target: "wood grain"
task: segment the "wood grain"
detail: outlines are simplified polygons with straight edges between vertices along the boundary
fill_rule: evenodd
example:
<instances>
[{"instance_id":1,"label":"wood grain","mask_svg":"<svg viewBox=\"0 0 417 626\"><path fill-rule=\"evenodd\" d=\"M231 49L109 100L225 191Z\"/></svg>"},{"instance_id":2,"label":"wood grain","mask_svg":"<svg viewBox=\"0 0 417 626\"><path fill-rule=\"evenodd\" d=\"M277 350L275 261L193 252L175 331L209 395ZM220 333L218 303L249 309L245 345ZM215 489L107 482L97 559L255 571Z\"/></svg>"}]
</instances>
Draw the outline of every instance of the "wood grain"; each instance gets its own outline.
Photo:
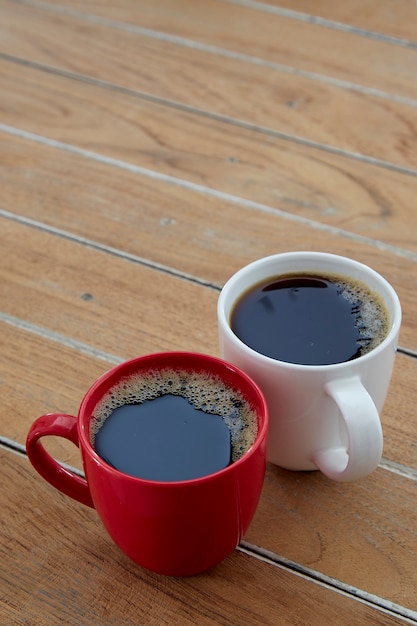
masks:
<instances>
[{"instance_id":1,"label":"wood grain","mask_svg":"<svg viewBox=\"0 0 417 626\"><path fill-rule=\"evenodd\" d=\"M11 453L0 449L0 455L4 488L0 512L5 541L1 543L1 594L0 615L3 623L21 624L25 623L50 624L61 622L84 624L98 623L107 624L163 624L229 624L276 624L278 616L281 624L292 624L300 620L305 624L332 619L334 624L341 620L352 625L375 624L401 624L402 620L325 588L308 582L291 573L236 552L209 573L188 579L165 578L147 572L128 560L108 538L94 511L53 492L49 486L34 475L27 462Z\"/></svg>"},{"instance_id":2,"label":"wood grain","mask_svg":"<svg viewBox=\"0 0 417 626\"><path fill-rule=\"evenodd\" d=\"M71 230L115 248L123 256L123 250L138 260L142 259L157 263L217 287L210 290L201 289L200 304L211 309L210 327L199 330L201 349L205 347L205 336L215 333L217 291L233 272L254 259L281 251L303 249L322 250L353 257L373 267L387 278L398 292L403 306L402 345L414 350L417 346L416 333L417 322L413 310L417 303L417 292L408 288L416 272L416 263L405 256L392 255L376 246L360 243L350 237L338 236L263 211L243 209L235 204L168 185L162 195L163 182L151 187L153 205L159 207L157 217L139 208L118 214L117 203L103 206L110 211L101 214L100 222L94 217L87 231L84 226L90 219L76 201ZM150 312L160 311L161 319L172 317L176 324L189 326L189 322L179 319L173 310L168 312L163 306L164 278L163 271L151 286L138 277L144 268L123 260L113 261L111 251L95 256L87 246L80 247L61 238L58 243L52 235L3 219L1 236L4 240L5 259L0 271L9 290L4 306L7 313L24 318L26 314L33 323L47 323L49 313L44 311L44 300L38 286L44 276L43 288L48 294L50 286L61 285L68 291L67 300L77 294L77 311L94 309L95 304L82 302L81 294L95 292L100 280L101 263L108 263L108 275L116 279L121 267L125 267L131 290L128 301L123 304L126 310L134 311L134 302L144 285L148 314L142 323L153 322ZM50 322L57 332L69 333L66 313L62 312ZM90 329L81 330L74 321L72 327L80 340L90 341ZM107 340L107 351L117 352L118 341ZM51 204L49 221L57 225L55 204ZM100 333L100 319L92 316L89 322ZM110 303L111 295L103 285L101 298ZM90 269L88 274L81 271L77 255L86 256L80 264ZM120 303L113 302L114 314L125 311ZM135 325L131 318L125 324L130 333ZM121 353L125 354L126 344L120 335ZM198 303L186 300L191 312ZM29 293L35 297L28 308L26 304ZM74 186L69 195L73 204L76 191ZM161 338L155 337L155 346L161 346ZM142 198L146 187L141 185ZM184 286L184 296L189 288Z\"/></svg>"},{"instance_id":3,"label":"wood grain","mask_svg":"<svg viewBox=\"0 0 417 626\"><path fill-rule=\"evenodd\" d=\"M64 344L57 339L38 336L35 331L25 331L3 322L0 326L0 376L3 392L3 404L0 416L0 435L24 445L28 429L35 418L45 413L58 412L77 414L79 405L84 394L96 378L113 366L122 356L118 354L112 359L104 354L100 357L82 352L79 348ZM415 383L417 375L417 363L415 359L399 354L397 358L393 377L381 418L384 434L384 457L392 462L417 470L417 430L414 417L417 398ZM47 446L51 453L62 461L80 468L79 454L72 444L66 445L63 440L57 439L49 442ZM135 356L155 351L155 347L143 336L138 336L128 356ZM218 355L217 338L214 332L208 334L205 350L210 354ZM178 344L166 338L161 349L169 350L178 348ZM155 324L155 332L166 333L166 327L160 322ZM105 344L99 337L92 347L99 351ZM188 349L202 351L200 344L189 342ZM124 295L120 290L117 295L123 299Z\"/></svg>"},{"instance_id":4,"label":"wood grain","mask_svg":"<svg viewBox=\"0 0 417 626\"><path fill-rule=\"evenodd\" d=\"M417 378L417 363L416 358L397 354L392 380L381 417L384 433L384 458L395 459L397 463L417 469L417 441L415 437L417 430L415 416L415 408L417 404L417 390L415 382Z\"/></svg>"},{"instance_id":5,"label":"wood grain","mask_svg":"<svg viewBox=\"0 0 417 626\"><path fill-rule=\"evenodd\" d=\"M340 484L329 481L318 473L289 472L268 464L266 479L258 510L246 538L251 543L336 579L410 608L416 603L416 593L412 575L417 551L414 526L414 503L415 481L402 477L380 468L369 477L353 484ZM3 400L0 416L0 434L23 444L32 421L43 412L76 412L83 395L95 378L109 368L109 364L61 345L4 325L0 326L0 378L2 382ZM397 412L392 422L384 423L385 438L394 454L391 460L404 462L404 456L415 451L417 439L415 428L407 433L404 439L394 439L393 432L399 437L403 434L396 424ZM80 455L76 447L60 438L46 438L45 445L49 452L61 461L81 469ZM406 395L401 384L393 386L393 399ZM56 491L48 488L51 503L62 498ZM404 371L405 357L401 357L399 371ZM413 375L415 379L417 364L413 358ZM409 464L416 469L415 459Z\"/></svg>"},{"instance_id":6,"label":"wood grain","mask_svg":"<svg viewBox=\"0 0 417 626\"><path fill-rule=\"evenodd\" d=\"M3 312L123 358L130 358L138 353L170 349L194 349L198 346L203 353L217 341L216 316L217 291L136 263L30 228L4 220L2 224L2 247L6 258L0 270L4 296L2 307Z\"/></svg>"},{"instance_id":7,"label":"wood grain","mask_svg":"<svg viewBox=\"0 0 417 626\"><path fill-rule=\"evenodd\" d=\"M31 425L36 418L47 413L66 413L76 415L83 396L96 379L115 364L103 359L85 354L64 344L15 327L3 322L0 326L0 376L3 402L0 412L0 436L11 442L16 442L18 449L25 445L26 437ZM82 465L79 451L75 445L59 437L45 437L43 443L51 455L63 462L82 471Z\"/></svg>"},{"instance_id":8,"label":"wood grain","mask_svg":"<svg viewBox=\"0 0 417 626\"><path fill-rule=\"evenodd\" d=\"M246 536L247 541L352 585L411 608L416 606L417 595L413 581L417 546L415 535L415 481L400 477L380 468L365 479L345 485L327 480L317 472L303 473L289 472L269 464L262 495L255 518Z\"/></svg>"},{"instance_id":9,"label":"wood grain","mask_svg":"<svg viewBox=\"0 0 417 626\"><path fill-rule=\"evenodd\" d=\"M415 421L417 358L417 258L415 201L417 180L416 123L416 3L399 0L335 2L216 0L88 0L0 0L0 252L0 464L3 485L0 494L0 622L6 624L253 624L348 625L417 623L415 500L417 468L417 429ZM63 411L74 414L86 390L100 374L121 359L158 350L190 349L217 354L216 302L221 286L233 272L255 258L282 251L311 248L352 256L382 272L399 292L404 312L401 345L382 418L385 441L383 462L369 477L351 484L333 483L318 473L292 473L269 464L257 513L242 545L216 569L191 579L160 578L135 566L111 543L95 512L63 496L39 477L25 458L24 441L31 422L41 413ZM48 437L44 444L53 456L80 469L79 449L62 439ZM285 7L314 17L285 13Z\"/></svg>"},{"instance_id":10,"label":"wood grain","mask_svg":"<svg viewBox=\"0 0 417 626\"><path fill-rule=\"evenodd\" d=\"M359 29L383 34L389 37L396 37L416 43L416 30L415 26L417 15L417 8L415 3L407 0L366 0L351 0L347 3L330 0L315 0L314 5L308 0L263 0L259 4L260 11L263 4L273 7L283 8L308 14L346 24Z\"/></svg>"},{"instance_id":11,"label":"wood grain","mask_svg":"<svg viewBox=\"0 0 417 626\"><path fill-rule=\"evenodd\" d=\"M416 132L415 104L367 93L364 107L365 94L327 81L317 81L298 72L283 72L274 66L249 62L245 59L224 56L196 48L190 53L189 47L122 29L35 8L28 5L21 6L6 1L0 26L3 53L29 59L31 63L40 63L110 82L117 85L207 112L211 116L221 116L238 124L255 125L287 136L292 135L305 141L316 142L347 151L363 154L407 168L416 169L416 152L414 148ZM377 66L382 68L384 88L401 95L402 89L395 82L399 76L398 72L393 73L395 85L390 83L386 68L395 56L390 46L371 63L370 51L360 51L355 43L355 56L360 66L372 68L372 75L377 75ZM324 38L314 42L305 42L305 58L291 59L305 69L309 59L317 57L310 53L312 47L323 51L327 59L349 58L349 65L357 81L357 71L346 50L340 50L337 57L331 43L326 51L326 37L329 31L325 29ZM398 60L404 70L411 66L411 74L404 79L406 95L414 99L414 69L417 52L398 48L411 56L409 60ZM195 36L205 38L209 13L201 10L198 14L203 22ZM169 22L187 23L179 11ZM223 22L223 16L215 13L214 20L218 29ZM218 3L218 10L237 9L232 5ZM289 23L281 25L282 32L290 32ZM262 17L262 29L270 22ZM132 64L132 57L141 60L140 64ZM273 31L274 41L282 40L276 39L276 25ZM247 42L241 48L248 54ZM252 54L261 54L256 50L251 50ZM345 34L336 33L338 39ZM346 122L355 119L354 125ZM289 53L285 52L283 62ZM293 34L289 38L294 43ZM216 45L224 42L216 40Z\"/></svg>"},{"instance_id":12,"label":"wood grain","mask_svg":"<svg viewBox=\"0 0 417 626\"><path fill-rule=\"evenodd\" d=\"M414 200L417 190L417 177L277 138L160 104L152 103L115 89L108 89L25 67L0 61L0 85L3 95L0 105L3 122L52 139L111 158L123 161L126 171L120 171L109 179L107 168L65 153L56 158L56 151L38 143L31 143L3 133L0 148L1 158L14 166L0 171L3 194L11 194L8 209L18 200L17 210L26 211L37 205L39 215L48 198L34 203L40 185L54 197L61 190L59 200L77 210L72 198L75 189L80 195L80 206L88 206L90 213L95 205L107 201L106 214L127 202L130 214L147 201L145 190L153 183L127 170L131 164L207 188L234 195L282 211L409 250L417 251L414 231L417 227ZM53 185L50 181L54 175L57 180Z\"/></svg>"},{"instance_id":13,"label":"wood grain","mask_svg":"<svg viewBox=\"0 0 417 626\"><path fill-rule=\"evenodd\" d=\"M262 11L257 3L248 7L243 3L225 2L221 0L200 0L176 2L169 0L142 0L140 4L127 0L120 2L109 0L86 3L82 0L77 0L70 5L79 11L79 21L88 19L90 15L104 16L113 20L176 35L270 61L392 92L415 97L417 92L414 77L414 68L417 54L415 49L393 45L383 40L360 37L355 33L341 31L298 21L281 15ZM54 10L57 3L66 8L67 0L58 0L58 2L39 5ZM412 6L408 10L412 21L417 18L417 9L412 16ZM309 12L317 15L314 5ZM366 11L373 11L368 3Z\"/></svg>"}]
</instances>

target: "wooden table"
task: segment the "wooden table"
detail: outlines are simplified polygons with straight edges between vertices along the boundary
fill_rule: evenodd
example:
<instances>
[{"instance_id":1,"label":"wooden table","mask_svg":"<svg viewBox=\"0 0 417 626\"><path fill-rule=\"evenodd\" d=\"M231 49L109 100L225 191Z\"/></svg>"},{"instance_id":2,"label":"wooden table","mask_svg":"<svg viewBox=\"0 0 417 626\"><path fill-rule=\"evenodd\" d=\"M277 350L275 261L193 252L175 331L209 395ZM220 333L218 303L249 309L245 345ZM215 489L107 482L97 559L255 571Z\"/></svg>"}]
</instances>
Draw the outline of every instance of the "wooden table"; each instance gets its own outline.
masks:
<instances>
[{"instance_id":1,"label":"wooden table","mask_svg":"<svg viewBox=\"0 0 417 626\"><path fill-rule=\"evenodd\" d=\"M417 320L417 8L414 0L315 0L49 0L0 0L0 189L1 287L0 416L1 508L0 623L37 625L248 624L352 625L417 623L417 429L416 424ZM110 540L95 512L58 493L37 475L26 458L24 443L28 427L39 414L55 411L76 412L83 394L98 375L124 359L149 352L179 349L218 354L216 308L219 290L229 276L251 260L277 252L301 249L321 250L351 256L379 270L396 288L403 306L403 323L394 375L382 417L385 439L383 461L372 475L353 484L336 484L317 473L293 473L269 464L259 508L244 541L228 559L208 573L188 579L167 578L149 573L128 560ZM53 439L47 449L65 463L80 468L78 449Z\"/></svg>"}]
</instances>

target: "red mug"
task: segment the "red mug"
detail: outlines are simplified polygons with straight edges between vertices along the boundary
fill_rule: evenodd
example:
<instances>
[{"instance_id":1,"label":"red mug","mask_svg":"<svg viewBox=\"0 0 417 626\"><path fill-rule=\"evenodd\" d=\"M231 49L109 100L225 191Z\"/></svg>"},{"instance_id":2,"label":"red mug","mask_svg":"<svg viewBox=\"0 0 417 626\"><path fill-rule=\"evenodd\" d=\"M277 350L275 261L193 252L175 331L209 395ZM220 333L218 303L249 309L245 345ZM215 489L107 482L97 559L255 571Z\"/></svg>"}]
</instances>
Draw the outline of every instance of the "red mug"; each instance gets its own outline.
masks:
<instances>
[{"instance_id":1,"label":"red mug","mask_svg":"<svg viewBox=\"0 0 417 626\"><path fill-rule=\"evenodd\" d=\"M30 428L27 438L27 453L32 464L41 476L63 493L88 506L95 508L110 536L126 555L145 568L158 573L176 576L186 576L198 574L218 564L234 550L247 530L257 507L265 474L268 410L263 394L254 382L237 367L218 358L202 354L185 352L165 352L138 357L116 366L98 379L89 389L82 402L77 417L64 414L49 414L39 417ZM239 459L219 471L195 479L165 482L139 478L124 473L111 466L96 453L91 441L90 428L94 409L106 393L126 377L164 368L213 375L221 380L227 388L239 393L249 402L257 422L257 433L253 444ZM43 436L58 435L71 441L80 448L85 475L84 479L63 466L49 455L40 441Z\"/></svg>"}]
</instances>

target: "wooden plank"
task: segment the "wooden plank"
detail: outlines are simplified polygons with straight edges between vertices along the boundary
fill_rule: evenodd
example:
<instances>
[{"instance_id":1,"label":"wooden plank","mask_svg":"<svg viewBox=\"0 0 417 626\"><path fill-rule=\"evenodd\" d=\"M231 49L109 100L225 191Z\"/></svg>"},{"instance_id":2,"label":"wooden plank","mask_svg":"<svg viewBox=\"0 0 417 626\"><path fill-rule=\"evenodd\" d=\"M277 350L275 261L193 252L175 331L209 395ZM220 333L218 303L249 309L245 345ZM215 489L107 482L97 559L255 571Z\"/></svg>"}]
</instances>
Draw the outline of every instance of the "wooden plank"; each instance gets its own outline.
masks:
<instances>
[{"instance_id":1,"label":"wooden plank","mask_svg":"<svg viewBox=\"0 0 417 626\"><path fill-rule=\"evenodd\" d=\"M204 352L217 341L215 314L217 291L145 266L56 237L3 219L1 231L3 261L0 270L2 289L0 310L8 314L122 358L129 358L139 353L171 349L195 349L197 345ZM213 319L209 328L202 322L208 315Z\"/></svg>"},{"instance_id":2,"label":"wooden plank","mask_svg":"<svg viewBox=\"0 0 417 626\"><path fill-rule=\"evenodd\" d=\"M352 483L338 483L326 479L317 472L299 473L286 471L270 464L265 480L263 492L255 517L246 536L247 541L335 578L410 608L416 608L417 593L414 581L415 561L417 554L417 540L415 530L415 504L416 482L379 468L365 479Z\"/></svg>"},{"instance_id":3,"label":"wooden plank","mask_svg":"<svg viewBox=\"0 0 417 626\"><path fill-rule=\"evenodd\" d=\"M247 538L251 542L351 584L361 587L371 573L372 553L381 574L371 589L386 598L412 606L414 586L406 587L405 580L411 581L410 568L414 566L415 538L412 514L414 485L413 481L398 478L382 469L357 485L339 486L335 487L318 475L286 472L269 465L266 501L263 495L258 520ZM9 330L0 335L5 338L1 353L7 355L0 376L12 406L5 405L5 416L15 418L2 428L6 436L20 440L36 414L44 412L42 402L47 399L47 410L65 410L74 411L91 380L105 368L103 363L91 367L90 359L74 357L65 346L50 346L24 336ZM416 361L402 356L398 370L398 382L392 389L392 407L397 409L391 416L390 431L386 433L387 441L398 426L397 417L404 419L403 406L407 406L408 416L413 416L414 404L407 388L415 378ZM398 454L392 460L404 463L406 454L412 461L416 438L414 422L411 418L406 427L409 431L403 439L404 432L398 431L396 442L397 450L391 442L393 452ZM283 548L287 539L283 539L281 528L292 528L298 534L297 555L291 541L289 550ZM156 316L153 322L154 332L165 334L166 322ZM364 547L367 547L367 566L358 570L356 562L363 557ZM54 305L53 298L48 297L52 313L57 317L61 301ZM277 528L277 535L273 530L269 542L265 538L265 528ZM406 386L402 386L404 364L409 369ZM316 512L307 514L308 503L316 502ZM55 452L60 459L73 463L71 456L62 457L60 450ZM394 550L396 555L395 569L388 555ZM101 329L107 334L113 322L113 316L108 314L109 329ZM200 317L204 326L208 325L207 312ZM78 452L68 445L68 452L78 458ZM304 543L299 530L306 523ZM175 297L176 290L166 288L165 292ZM124 300L122 291L117 291L117 301ZM400 556L411 558L411 564L401 561ZM96 336L95 346L100 347L102 338ZM390 490L388 480L396 483L395 490ZM343 549L351 557L339 558ZM390 581L394 575L389 594L386 581ZM382 544L384 548L382 557L377 547ZM107 267L102 263L103 273L107 278ZM137 314L141 318L141 306L138 302ZM40 354L42 358L42 367L37 367ZM15 397L23 398L22 405L17 402ZM398 511L393 520L391 511ZM81 258L81 263L86 267L85 259ZM276 504L271 509L271 499ZM307 496L304 491L310 489Z\"/></svg>"},{"instance_id":4,"label":"wooden plank","mask_svg":"<svg viewBox=\"0 0 417 626\"><path fill-rule=\"evenodd\" d=\"M0 414L0 435L23 445L31 423L40 415L51 412L62 412L76 415L83 396L93 381L117 362L99 353L103 343L98 336L95 346L98 356L82 352L77 346L73 347L58 338L36 335L36 329L25 331L10 323L0 322L0 376L3 392L3 402ZM417 461L415 451L417 447L417 426L414 418L417 395L415 384L417 373L417 360L400 354L397 358L393 379L381 417L384 434L384 458L390 462L417 471ZM80 467L78 450L71 444L67 445L60 438L48 443L52 454L66 463ZM139 341L131 341L135 347L126 358L154 351L153 346ZM154 332L164 336L168 332L165 323L157 318L154 322ZM205 350L211 354L218 354L217 340L210 331L211 343L206 345ZM168 288L169 300L178 305L179 297L175 297L175 288ZM188 345L189 350L202 351L201 344L196 340ZM203 325L209 327L211 314L207 311L201 321ZM59 303L49 298L52 310L59 309ZM119 286L116 296L123 300L125 295ZM186 341L184 328L178 342ZM168 340L164 349L174 349ZM139 304L137 316L141 316L141 308ZM196 300L199 290L194 288Z\"/></svg>"},{"instance_id":5,"label":"wooden plank","mask_svg":"<svg viewBox=\"0 0 417 626\"><path fill-rule=\"evenodd\" d=\"M274 65L252 63L240 58L228 58L212 52L188 47L121 29L115 28L10 3L6 0L0 27L3 54L12 55L61 69L72 71L163 99L175 101L176 105L197 108L200 114L237 120L238 125L256 125L268 136L268 130L285 135L347 151L362 154L406 168L415 169L417 157L414 148L415 118L414 107L397 99L375 96L372 91L366 91L366 107L363 92L345 88L330 81L313 80L299 72L282 72ZM405 82L410 97L414 98L417 92L413 94L415 57L411 61L397 60L403 71L395 73L396 78L406 72L407 64L412 66L412 75ZM378 52L378 62L371 63L368 53L359 54L361 66L374 68L377 63L385 68L388 60ZM8 121L17 114L2 104L2 115ZM401 93L397 86L381 80L382 89ZM63 129L66 109L60 110L58 129ZM92 118L90 132L97 127L99 120ZM333 51L325 57L329 59L338 58ZM132 58L142 59L140 64L132 64ZM100 108L106 109L105 95ZM216 17L216 24L220 24L221 15ZM206 33L206 22L200 28ZM368 64L363 64L363 58L368 58ZM180 11L177 18L182 24ZM287 33L286 25L280 27ZM123 116L129 118L129 110ZM348 56L346 50L341 57ZM309 47L308 58L312 56Z\"/></svg>"},{"instance_id":6,"label":"wooden plank","mask_svg":"<svg viewBox=\"0 0 417 626\"><path fill-rule=\"evenodd\" d=\"M98 356L86 354L50 335L50 339L35 334L36 328L31 332L22 330L4 321L0 326L0 377L3 387L3 409L0 415L0 435L24 445L28 428L33 420L44 413L59 412L76 414L83 395L94 380L118 361L123 358L123 354L116 354L113 360L104 354L99 356L104 343L98 334L94 347L98 350ZM417 429L414 418L415 408L414 394L417 371L417 359L398 354L393 378L381 418L384 432L384 457L390 461L417 470L417 461L415 451L417 447ZM62 447L59 439L51 452L66 463L76 465L80 455L71 445ZM209 329L211 313L201 311L202 321L208 329L207 335L210 341L206 343L204 350L211 354L219 354L214 325ZM142 338L138 338L131 352L126 358L155 351L154 346ZM154 325L155 333L167 337L167 326L159 317ZM176 290L167 279L168 307ZM171 350L179 346L167 338L162 349ZM194 340L193 344L188 344L188 349L202 351L200 341ZM115 294L119 300L125 300L125 293L120 287ZM60 304L49 298L53 310ZM194 299L198 299L199 289L195 288ZM138 307L139 317L142 310Z\"/></svg>"},{"instance_id":7,"label":"wooden plank","mask_svg":"<svg viewBox=\"0 0 417 626\"><path fill-rule=\"evenodd\" d=\"M266 137L261 133L143 100L116 90L108 90L29 68L0 61L0 88L3 95L0 105L3 122L54 139L119 160L145 168L208 188L231 194L312 220L416 252L417 215L414 209L414 199L417 193L417 177L276 138ZM14 165L0 170L3 207L14 210L47 216L46 204L54 203L58 192L62 206L59 213L52 212L65 228L74 224L74 217L66 217L69 210L75 213L78 209L72 198L75 187L79 193L79 206L89 206L82 223L92 214L119 211L121 203L128 203L130 214L138 202L138 176L131 172L120 172L110 178L100 173L109 170L104 166L63 153L57 159L55 150L1 133L0 158ZM150 193L152 181L140 179L141 207ZM147 211L156 214L155 198L149 198ZM34 202L39 195L39 186L43 186L42 201ZM52 176L61 182L51 184ZM65 124L60 113L65 110Z\"/></svg>"},{"instance_id":8,"label":"wooden plank","mask_svg":"<svg viewBox=\"0 0 417 626\"><path fill-rule=\"evenodd\" d=\"M318 474L286 472L269 464L263 493L257 515L247 537L249 542L337 579L411 608L415 605L415 588L412 575L417 547L414 526L413 496L416 481L398 477L383 469L379 469L369 477L352 485L336 485ZM79 353L62 345L2 324L0 336L0 376L4 400L0 417L0 434L22 444L33 418L46 411L66 411L75 413L87 386L108 367L107 363ZM397 363L398 374L390 394L390 409L383 417L386 444L386 455L392 461L404 464L408 461L415 471L416 426L413 418L415 390L410 393L409 386L415 378L417 361L401 356ZM79 467L79 453L72 444L64 445L62 440L54 439L47 447L58 459ZM154 332L163 334L167 331L164 322L155 317ZM57 316L61 302L48 297L52 311ZM202 325L209 325L207 312L202 317ZM172 300L176 293L174 289L166 289ZM97 338L94 346L99 348L102 342ZM123 300L122 290L115 295ZM364 563L359 569L356 564L364 559ZM115 323L109 314L109 326ZM138 302L138 317L142 316ZM374 567L379 573L371 575ZM283 536L282 528L288 529Z\"/></svg>"},{"instance_id":9,"label":"wooden plank","mask_svg":"<svg viewBox=\"0 0 417 626\"><path fill-rule=\"evenodd\" d=\"M355 32L346 32L292 19L283 15L260 10L263 3L249 4L219 0L195 0L191 3L171 0L143 0L139 3L129 0L118 2L111 0L89 2L87 6L84 0L76 0L71 3L71 9L78 10L79 20L95 21L94 15L155 30L274 62L396 93L415 97L416 89L414 69L416 61L416 49L400 46L393 46L388 41L358 36ZM55 13L57 3L66 11L68 0L58 0L58 2L41 4L42 9L47 7ZM417 10L412 14L414 7L409 7L410 29L415 22ZM318 14L315 5L310 4L309 13Z\"/></svg>"},{"instance_id":10,"label":"wooden plank","mask_svg":"<svg viewBox=\"0 0 417 626\"><path fill-rule=\"evenodd\" d=\"M349 2L334 2L334 0L315 0L313 5L310 0L263 0L258 3L254 2L250 4L259 5L259 10L262 10L262 5L269 5L274 8L299 12L352 26L354 28L383 34L389 37L395 37L413 42L417 42L415 25L417 14L415 3L408 0L349 0ZM240 0L236 0L238 5Z\"/></svg>"},{"instance_id":11,"label":"wooden plank","mask_svg":"<svg viewBox=\"0 0 417 626\"><path fill-rule=\"evenodd\" d=\"M4 539L0 548L0 623L375 624L417 623L416 592L413 584L417 548L414 508L416 430L414 417L416 360L400 354L383 417L388 462L366 479L352 485L337 485L316 474L293 473L269 465L257 515L241 548L215 570L192 580L158 578L134 566L111 544L94 512L71 501L49 487L13 449L20 447L32 418L46 410L74 411L90 382L122 355L123 358L156 349L199 349L217 353L216 311L218 288L235 269L250 259L291 247L299 249L307 246L352 255L379 269L394 283L404 304L403 344L416 351L415 297L411 288L416 262L412 209L395 210L396 198L412 207L414 178L395 171L397 177L384 181L393 168L373 168L368 188L366 167L363 173L343 167L347 159L305 145L316 135L337 148L366 152L414 169L414 100L408 105L395 94L410 95L415 56L392 53L396 68L383 57L401 46L371 46L366 58L376 63L375 83L369 79L363 84L372 87L379 82L390 94L371 95L368 89L353 94L333 80L358 65L363 46L345 48L348 41L343 35L336 55L325 53L336 31L304 24L302 46L295 39L297 20L274 20L275 27L292 23L294 42L270 40L273 25L252 32L268 20L258 8L243 10L248 27L241 21L240 5L210 0L101 4L104 11L112 10L112 25L94 16L59 15L59 3L1 1L0 122L18 127L14 140L0 150L7 166L0 210L0 381L3 401L0 411L0 451L3 490L0 492L0 525ZM269 182L285 164L285 145L295 148L295 137L278 138L280 132L302 136L300 149L309 148L309 157L287 150L291 163L284 176L291 200L302 198L313 205L307 180L314 180L314 171L299 177L300 163L321 169L324 188L317 178L317 194L332 199L331 171L350 181L335 194L347 207L369 194L363 212L375 207L374 232L368 219L366 235L376 238L377 227L385 233L380 241L361 240L359 214L351 210L345 216L346 232L331 230L325 214L322 225L300 219L305 213L279 214L281 197L265 206L243 201ZM159 39L115 23L128 5L127 21L182 34L199 43L190 48L164 35ZM236 175L231 148L239 147L241 198L224 198L221 178ZM113 83L78 86L66 71L86 72ZM74 446L48 442L48 449L70 463L78 453ZM304 74L289 77L266 61L301 64ZM327 85L304 72L318 66L333 73ZM54 64L65 70L62 80L52 76L57 68L36 70L37 62ZM163 173L158 180L128 163L145 165ZM258 67L240 55L266 54ZM23 57L2 74L9 53ZM249 170L257 183L245 193L245 177ZM183 180L166 180L163 175L184 170ZM46 139L24 136L25 129L40 132ZM396 196L403 180L413 180L407 190ZM208 46L233 50L234 58ZM89 3L65 5L70 12ZM325 120L327 103L337 107ZM370 77L370 66L355 77ZM131 90L148 90L150 99ZM73 146L54 145L54 137ZM371 111L362 114L369 95ZM230 17L231 25L215 23ZM402 475L387 470L391 463Z\"/></svg>"},{"instance_id":12,"label":"wooden plank","mask_svg":"<svg viewBox=\"0 0 417 626\"><path fill-rule=\"evenodd\" d=\"M373 267L387 278L397 290L403 305L403 320L401 344L412 350L417 348L417 321L413 312L417 298L417 293L408 287L416 271L414 257L394 255L382 247L360 242L348 236L331 234L311 226L285 219L280 215L224 201L159 181L149 187L142 178L131 190L141 200L125 209L115 194L113 202L98 202L92 189L91 197L100 210L90 218L86 208L92 202L82 205L78 199L77 182L65 192L64 206L73 205L66 219L71 219L69 238L71 231L106 246L151 262L166 265L169 270L193 276L202 281L220 287L232 273L253 259L282 251L304 249L323 250L352 257ZM76 312L95 310L97 301L86 302L80 297L84 293L96 293L101 278L101 267L96 267L96 256L89 250L60 239L58 245L51 236L2 219L0 234L5 256L0 271L9 290L3 306L5 311L20 318L27 316L34 323L48 323L58 332L67 333L66 320L49 316L39 286L40 276L46 277L42 289L53 293L53 285L62 285L67 301L76 298ZM141 284L137 276L144 270L120 260L117 265L103 253L98 262L108 264L108 275L114 277L120 272L123 277L126 268L132 275L128 307L132 307ZM168 324L167 344L171 329L182 322L175 312L165 310L161 298L164 288L164 280L162 275L146 294L148 299L148 315L154 306L165 320L168 314L177 321L172 325ZM138 330L127 314L126 325L117 341L112 330L104 339L103 349L124 355L129 348L129 334ZM191 302L189 307L209 306L212 313L212 325L210 329L199 330L202 350L207 345L205 337L214 331L217 292L203 289L200 303ZM57 207L61 205L60 185L63 179L49 180L57 201L48 204L48 216L41 214L41 221L60 226ZM91 341L89 326L82 328L77 322L75 329L82 341ZM96 311L87 322L99 331L101 322ZM123 172L117 171L117 187L125 193ZM111 303L111 297L102 285L101 302ZM37 208L43 199L34 197L35 209L29 215L36 217ZM114 171L103 168L102 172L109 178L114 175ZM161 346L161 338L154 338L154 347ZM42 251L46 245L53 261ZM148 201L143 200L148 188L151 194ZM86 274L82 268L91 266L90 274ZM24 286L25 282L32 287L30 292ZM28 308L24 302L33 297ZM72 258L75 250L80 259ZM175 329L173 337L180 336ZM17 210L13 203L10 210Z\"/></svg>"},{"instance_id":13,"label":"wooden plank","mask_svg":"<svg viewBox=\"0 0 417 626\"><path fill-rule=\"evenodd\" d=\"M262 562L237 551L216 568L198 577L179 579L163 577L146 572L127 559L109 539L94 512L56 493L33 473L27 462L8 452L0 450L3 481L2 502L0 513L4 539L1 543L1 593L0 614L2 623L54 623L61 622L83 624L99 623L124 624L152 623L187 624L274 624L290 624L301 621L305 624L330 621L334 623L393 625L404 623L402 619L308 581L285 570Z\"/></svg>"},{"instance_id":14,"label":"wooden plank","mask_svg":"<svg viewBox=\"0 0 417 626\"><path fill-rule=\"evenodd\" d=\"M383 457L394 460L399 464L417 469L417 426L415 416L415 408L417 404L417 390L416 386L417 374L417 360L412 357L397 354L393 375L381 418L384 432L384 446Z\"/></svg>"},{"instance_id":15,"label":"wooden plank","mask_svg":"<svg viewBox=\"0 0 417 626\"><path fill-rule=\"evenodd\" d=\"M19 450L25 443L27 434L32 423L38 416L48 413L66 413L77 415L79 406L84 395L93 382L102 374L113 366L113 363L83 353L60 342L40 336L5 323L0 323L0 377L3 401L0 412L0 436L16 443ZM51 455L63 462L81 470L82 466L79 450L76 446L62 438L54 437L45 437L43 443Z\"/></svg>"}]
</instances>

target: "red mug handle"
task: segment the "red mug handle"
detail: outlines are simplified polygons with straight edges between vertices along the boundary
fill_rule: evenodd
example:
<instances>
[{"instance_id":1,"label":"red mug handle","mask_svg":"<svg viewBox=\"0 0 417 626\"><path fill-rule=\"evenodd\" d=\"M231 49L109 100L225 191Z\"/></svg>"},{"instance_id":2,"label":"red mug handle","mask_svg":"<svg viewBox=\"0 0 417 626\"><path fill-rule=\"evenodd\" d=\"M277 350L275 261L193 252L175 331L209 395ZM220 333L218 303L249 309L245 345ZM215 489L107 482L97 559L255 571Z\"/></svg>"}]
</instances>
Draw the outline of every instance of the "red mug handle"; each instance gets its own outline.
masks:
<instances>
[{"instance_id":1,"label":"red mug handle","mask_svg":"<svg viewBox=\"0 0 417 626\"><path fill-rule=\"evenodd\" d=\"M67 439L79 447L79 441L77 427L77 418L71 415L54 413L41 416L33 423L29 431L26 442L26 448L29 459L36 470L44 479L57 489L81 503L93 508L94 507L87 481L62 465L51 456L45 449L40 440L43 436L57 436Z\"/></svg>"}]
</instances>

